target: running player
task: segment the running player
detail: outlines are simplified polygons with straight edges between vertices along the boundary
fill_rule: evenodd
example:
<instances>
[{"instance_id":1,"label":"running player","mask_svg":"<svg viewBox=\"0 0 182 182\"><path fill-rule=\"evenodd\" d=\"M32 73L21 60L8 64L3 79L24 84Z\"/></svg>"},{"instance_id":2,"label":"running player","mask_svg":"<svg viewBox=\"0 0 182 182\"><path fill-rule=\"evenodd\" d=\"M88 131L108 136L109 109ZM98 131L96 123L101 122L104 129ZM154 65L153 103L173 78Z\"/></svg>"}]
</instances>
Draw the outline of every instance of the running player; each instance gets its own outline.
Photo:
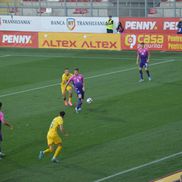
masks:
<instances>
[{"instance_id":1,"label":"running player","mask_svg":"<svg viewBox=\"0 0 182 182\"><path fill-rule=\"evenodd\" d=\"M3 157L6 155L3 153L2 154L1 145L2 141L3 141L1 128L3 127L1 125L3 124L7 126L11 129L13 129L13 127L6 121L5 121L4 117L4 113L1 111L2 105L1 101L0 104L0 161L2 158Z\"/></svg>"},{"instance_id":2,"label":"running player","mask_svg":"<svg viewBox=\"0 0 182 182\"><path fill-rule=\"evenodd\" d=\"M47 134L47 140L48 146L49 148L43 151L40 151L39 155L39 159L41 159L45 156L43 155L54 152L54 145L58 146L57 147L51 161L56 163L59 162L57 158L60 153L62 149L62 139L59 137L58 132L57 130L60 129L60 130L64 136L68 136L68 135L65 131L63 125L63 119L65 115L65 112L63 111L61 111L59 115L60 116L55 117L51 123L50 127Z\"/></svg>"},{"instance_id":3,"label":"running player","mask_svg":"<svg viewBox=\"0 0 182 182\"><path fill-rule=\"evenodd\" d=\"M82 102L84 98L85 87L84 84L84 79L83 74L82 76L79 72L79 70L77 67L74 71L74 75L70 78L66 85L66 86L65 90L66 89L68 85L72 82L73 84L78 97L77 106L76 105L75 110L78 114L79 111L81 111Z\"/></svg>"},{"instance_id":4,"label":"running player","mask_svg":"<svg viewBox=\"0 0 182 182\"><path fill-rule=\"evenodd\" d=\"M144 67L147 74L149 81L151 80L150 71L149 73L148 67L149 59L150 55L148 50L145 48L145 44L143 43L141 43L141 47L138 49L137 54L137 59L136 63L139 67L140 78L139 82L140 82L144 81L143 74L142 68L143 69Z\"/></svg>"},{"instance_id":5,"label":"running player","mask_svg":"<svg viewBox=\"0 0 182 182\"><path fill-rule=\"evenodd\" d=\"M64 101L65 106L72 106L72 86L70 85L69 84L65 90L66 82L67 84L68 80L72 77L72 74L70 73L68 68L67 67L64 71L64 72L61 78L61 89ZM69 94L69 98L67 102L66 94L66 90Z\"/></svg>"}]
</instances>

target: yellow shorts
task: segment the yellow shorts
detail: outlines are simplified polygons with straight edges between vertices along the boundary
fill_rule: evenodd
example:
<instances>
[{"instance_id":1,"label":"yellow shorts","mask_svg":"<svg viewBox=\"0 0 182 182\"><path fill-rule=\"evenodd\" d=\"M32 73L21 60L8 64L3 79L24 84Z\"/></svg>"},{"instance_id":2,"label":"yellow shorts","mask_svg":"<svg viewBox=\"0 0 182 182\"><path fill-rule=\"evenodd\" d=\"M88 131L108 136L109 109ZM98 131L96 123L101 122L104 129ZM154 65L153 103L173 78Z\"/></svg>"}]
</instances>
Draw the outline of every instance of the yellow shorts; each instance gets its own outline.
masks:
<instances>
[{"instance_id":1,"label":"yellow shorts","mask_svg":"<svg viewBox=\"0 0 182 182\"><path fill-rule=\"evenodd\" d=\"M55 145L60 144L62 143L62 139L57 135L47 135L47 142L48 146L55 144Z\"/></svg>"},{"instance_id":2,"label":"yellow shorts","mask_svg":"<svg viewBox=\"0 0 182 182\"><path fill-rule=\"evenodd\" d=\"M67 92L68 90L68 92L72 90L72 86L68 85L66 89ZM61 86L61 88L62 94L63 94L65 90L65 86Z\"/></svg>"}]
</instances>

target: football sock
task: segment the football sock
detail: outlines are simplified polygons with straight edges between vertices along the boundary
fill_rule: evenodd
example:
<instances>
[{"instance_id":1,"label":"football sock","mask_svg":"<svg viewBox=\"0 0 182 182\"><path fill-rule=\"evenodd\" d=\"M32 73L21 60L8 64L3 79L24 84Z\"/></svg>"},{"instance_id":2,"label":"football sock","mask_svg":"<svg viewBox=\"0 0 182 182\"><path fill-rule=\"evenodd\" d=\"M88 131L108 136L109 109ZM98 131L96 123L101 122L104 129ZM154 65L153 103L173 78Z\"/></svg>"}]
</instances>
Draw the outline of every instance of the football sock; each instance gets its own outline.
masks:
<instances>
[{"instance_id":1,"label":"football sock","mask_svg":"<svg viewBox=\"0 0 182 182\"><path fill-rule=\"evenodd\" d=\"M150 77L150 75L149 70L146 70L147 76Z\"/></svg>"},{"instance_id":2,"label":"football sock","mask_svg":"<svg viewBox=\"0 0 182 182\"><path fill-rule=\"evenodd\" d=\"M144 80L143 79L143 74L142 70L139 71L140 75L140 79Z\"/></svg>"},{"instance_id":3,"label":"football sock","mask_svg":"<svg viewBox=\"0 0 182 182\"><path fill-rule=\"evenodd\" d=\"M77 105L77 109L80 108L81 108L82 103L82 99L80 98L79 97Z\"/></svg>"},{"instance_id":4,"label":"football sock","mask_svg":"<svg viewBox=\"0 0 182 182\"><path fill-rule=\"evenodd\" d=\"M73 101L72 100L72 95L70 95L69 98L69 102Z\"/></svg>"},{"instance_id":5,"label":"football sock","mask_svg":"<svg viewBox=\"0 0 182 182\"><path fill-rule=\"evenodd\" d=\"M54 154L53 158L57 158L57 157L60 153L62 149L62 146L58 146Z\"/></svg>"},{"instance_id":6,"label":"football sock","mask_svg":"<svg viewBox=\"0 0 182 182\"><path fill-rule=\"evenodd\" d=\"M82 99L84 99L85 93L84 91L82 94Z\"/></svg>"},{"instance_id":7,"label":"football sock","mask_svg":"<svg viewBox=\"0 0 182 182\"><path fill-rule=\"evenodd\" d=\"M44 154L54 152L49 148L43 151Z\"/></svg>"}]
</instances>

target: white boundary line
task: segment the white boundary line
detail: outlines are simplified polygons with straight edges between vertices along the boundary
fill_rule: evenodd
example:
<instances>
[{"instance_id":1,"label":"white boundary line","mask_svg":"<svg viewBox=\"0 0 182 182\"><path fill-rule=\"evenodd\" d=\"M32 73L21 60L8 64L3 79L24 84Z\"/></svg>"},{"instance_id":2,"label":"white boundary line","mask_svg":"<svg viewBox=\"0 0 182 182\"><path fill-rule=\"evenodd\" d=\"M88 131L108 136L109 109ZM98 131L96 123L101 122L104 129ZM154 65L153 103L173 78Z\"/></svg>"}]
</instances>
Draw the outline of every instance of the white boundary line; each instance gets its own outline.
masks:
<instances>
[{"instance_id":1,"label":"white boundary line","mask_svg":"<svg viewBox=\"0 0 182 182\"><path fill-rule=\"evenodd\" d=\"M9 57L11 55L0 55L0 57L3 57L1 58L5 57Z\"/></svg>"},{"instance_id":2,"label":"white boundary line","mask_svg":"<svg viewBox=\"0 0 182 182\"><path fill-rule=\"evenodd\" d=\"M165 157L152 161L148 163L146 163L142 165L137 166L123 171L119 172L109 176L93 181L96 182L102 182L115 177L118 176L131 172L147 167L151 165L156 164L169 159L182 155L182 150L181 152L175 153L176 154L169 155Z\"/></svg>"},{"instance_id":3,"label":"white boundary line","mask_svg":"<svg viewBox=\"0 0 182 182\"><path fill-rule=\"evenodd\" d=\"M9 93L1 95L0 94L0 98L7 97L7 96L11 96L24 93L38 90L51 87L60 85L60 83L54 83L56 84L51 84L39 87L28 89L20 91ZM138 67L131 67L131 68L120 70L106 73L100 74L93 76L87 77L84 79L89 79L101 77L110 75L120 73L131 71L136 69ZM172 60L163 61L151 64L149 65L153 66L167 63L168 63L176 61L172 59Z\"/></svg>"}]
</instances>

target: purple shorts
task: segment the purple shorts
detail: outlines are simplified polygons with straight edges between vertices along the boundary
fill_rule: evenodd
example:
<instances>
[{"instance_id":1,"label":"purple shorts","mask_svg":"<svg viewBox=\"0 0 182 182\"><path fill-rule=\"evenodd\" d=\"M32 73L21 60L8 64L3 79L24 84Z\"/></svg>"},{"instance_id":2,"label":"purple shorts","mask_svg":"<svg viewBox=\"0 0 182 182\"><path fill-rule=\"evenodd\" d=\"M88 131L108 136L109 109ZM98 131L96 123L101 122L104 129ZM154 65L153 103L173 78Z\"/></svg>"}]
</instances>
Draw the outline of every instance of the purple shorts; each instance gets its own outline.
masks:
<instances>
[{"instance_id":1,"label":"purple shorts","mask_svg":"<svg viewBox=\"0 0 182 182\"><path fill-rule=\"evenodd\" d=\"M77 94L77 95L81 95L81 98L84 99L84 93L83 88L75 88L75 90Z\"/></svg>"},{"instance_id":2,"label":"purple shorts","mask_svg":"<svg viewBox=\"0 0 182 182\"><path fill-rule=\"evenodd\" d=\"M141 67L139 68L144 68L142 67L147 68L148 67L148 63L146 62L141 62L139 66Z\"/></svg>"}]
</instances>

